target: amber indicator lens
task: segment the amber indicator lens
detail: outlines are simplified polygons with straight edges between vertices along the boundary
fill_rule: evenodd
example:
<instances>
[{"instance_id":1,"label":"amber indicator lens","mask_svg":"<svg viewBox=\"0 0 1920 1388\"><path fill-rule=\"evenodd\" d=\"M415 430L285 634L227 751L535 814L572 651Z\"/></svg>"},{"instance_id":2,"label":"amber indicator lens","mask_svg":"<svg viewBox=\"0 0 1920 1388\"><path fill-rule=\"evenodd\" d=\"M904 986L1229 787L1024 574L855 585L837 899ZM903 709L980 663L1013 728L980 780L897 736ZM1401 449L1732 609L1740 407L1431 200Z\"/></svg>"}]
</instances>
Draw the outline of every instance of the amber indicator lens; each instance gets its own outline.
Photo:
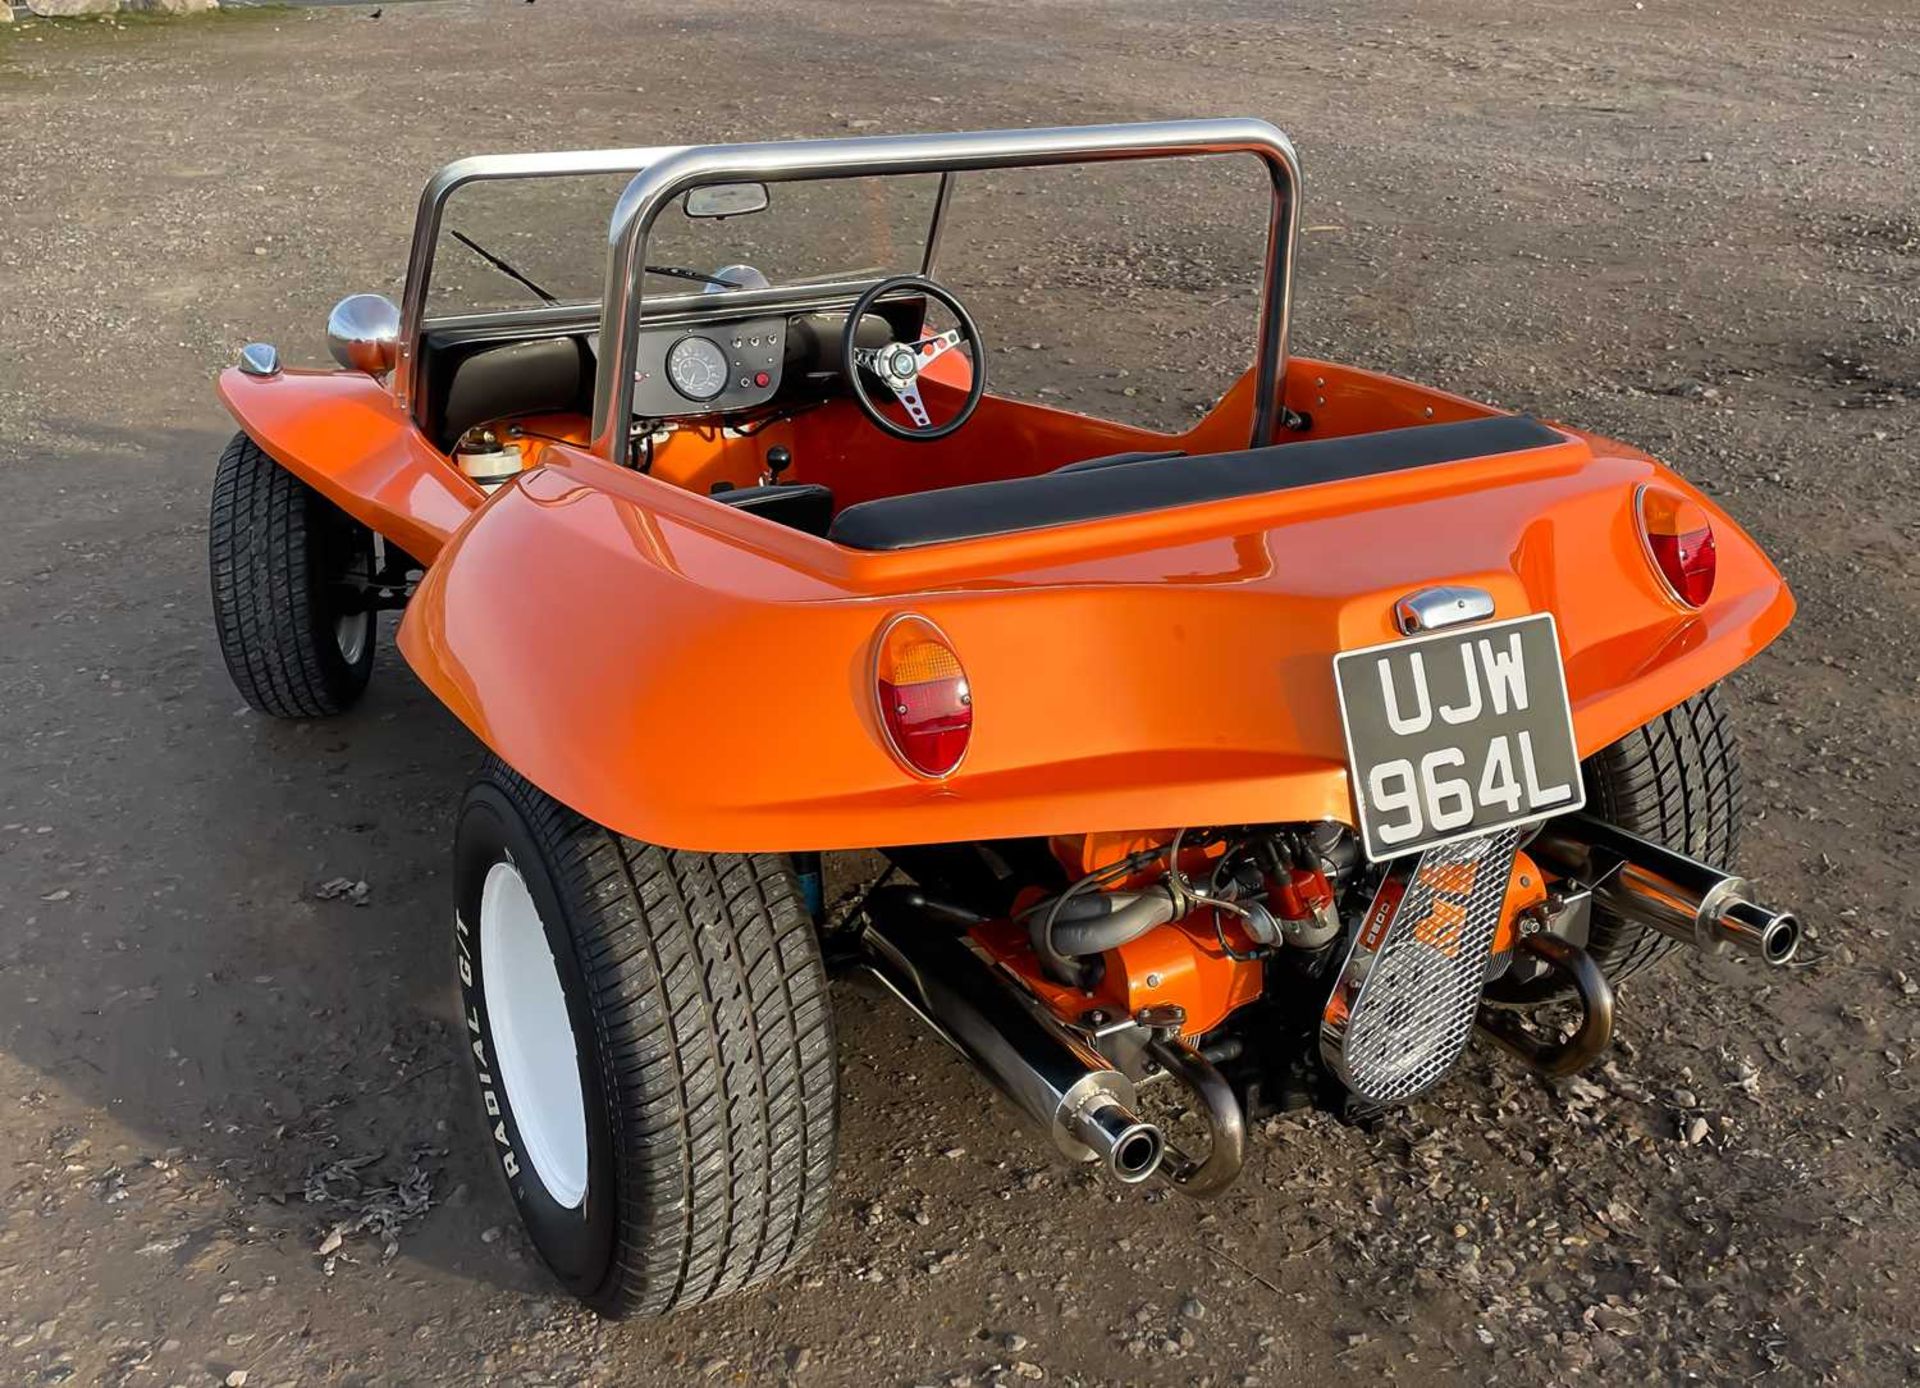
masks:
<instances>
[{"instance_id":1,"label":"amber indicator lens","mask_svg":"<svg viewBox=\"0 0 1920 1388\"><path fill-rule=\"evenodd\" d=\"M1672 594L1688 607L1699 608L1711 597L1717 568L1715 537L1708 517L1700 504L1661 488L1649 486L1641 488L1638 505L1639 521L1650 558Z\"/></svg>"},{"instance_id":2,"label":"amber indicator lens","mask_svg":"<svg viewBox=\"0 0 1920 1388\"><path fill-rule=\"evenodd\" d=\"M923 776L943 777L955 771L965 754L972 729L973 713L970 688L960 660L941 630L925 619L907 614L891 621L880 634L875 665L876 698L892 752L909 767Z\"/></svg>"}]
</instances>

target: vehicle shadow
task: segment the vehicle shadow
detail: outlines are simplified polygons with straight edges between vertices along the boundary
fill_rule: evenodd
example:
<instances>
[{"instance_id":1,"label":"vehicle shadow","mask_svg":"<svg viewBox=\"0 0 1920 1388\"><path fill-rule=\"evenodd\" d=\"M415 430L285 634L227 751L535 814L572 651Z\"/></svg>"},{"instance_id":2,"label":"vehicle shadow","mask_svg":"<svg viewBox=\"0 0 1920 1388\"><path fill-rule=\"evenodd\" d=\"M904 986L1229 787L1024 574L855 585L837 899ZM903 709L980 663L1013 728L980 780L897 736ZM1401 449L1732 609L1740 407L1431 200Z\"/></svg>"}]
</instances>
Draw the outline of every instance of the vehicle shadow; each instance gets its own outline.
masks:
<instances>
[{"instance_id":1,"label":"vehicle shadow","mask_svg":"<svg viewBox=\"0 0 1920 1388\"><path fill-rule=\"evenodd\" d=\"M93 1113L121 1130L113 1139L218 1180L257 1236L299 1247L382 1202L372 1192L419 1167L430 1179L435 1212L400 1229L405 1252L471 1274L480 1266L521 1285L542 1285L530 1264L482 1249L476 1229L509 1224L510 1208L484 1164L485 1147L457 1050L445 878L453 812L480 747L415 681L392 646L389 618L368 697L346 717L308 724L283 723L246 711L228 679L213 634L206 600L204 498L223 435L193 431L154 434L62 423L54 433L74 443L0 473L0 506L28 519L0 564L0 609L15 657L0 680L13 725L0 750L7 828L0 843L0 947L0 1049L39 1076L65 1107ZM380 1258L374 1231L345 1245L349 1257ZM315 1174L344 1161L324 1187L335 1199L308 1201ZM472 1204L467 1216L442 1219L440 1208Z\"/></svg>"},{"instance_id":2,"label":"vehicle shadow","mask_svg":"<svg viewBox=\"0 0 1920 1388\"><path fill-rule=\"evenodd\" d=\"M15 657L0 674L13 732L0 746L0 1053L28 1071L29 1098L58 1108L57 1144L83 1133L140 1187L157 1159L214 1191L163 1250L184 1266L213 1243L266 1243L318 1270L317 1248L335 1225L349 1226L339 1256L378 1265L393 1227L404 1259L466 1280L539 1295L557 1290L518 1232L463 1059L450 943L448 861L455 808L482 748L414 678L392 646L393 618L383 626L373 681L362 703L339 719L287 724L246 710L225 672L210 622L205 573L205 496L224 433L132 431L62 421L53 432L71 443L0 469L0 511L26 518L0 561L0 620ZM930 1064L952 1064L892 1009L836 984L843 1052L899 1055L924 1043ZM885 1150L891 1095L848 1096L842 1143ZM430 1208L390 1226L400 1187L415 1169L426 1177Z\"/></svg>"}]
</instances>

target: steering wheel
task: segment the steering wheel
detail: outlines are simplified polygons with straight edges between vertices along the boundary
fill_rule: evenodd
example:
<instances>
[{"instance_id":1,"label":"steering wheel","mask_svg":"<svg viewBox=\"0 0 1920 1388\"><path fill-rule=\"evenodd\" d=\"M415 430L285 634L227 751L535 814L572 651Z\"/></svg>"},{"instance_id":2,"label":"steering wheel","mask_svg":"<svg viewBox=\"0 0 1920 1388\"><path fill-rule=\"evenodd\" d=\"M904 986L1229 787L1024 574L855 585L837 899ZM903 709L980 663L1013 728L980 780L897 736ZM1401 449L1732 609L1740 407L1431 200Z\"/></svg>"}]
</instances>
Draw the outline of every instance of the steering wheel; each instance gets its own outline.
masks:
<instances>
[{"instance_id":1,"label":"steering wheel","mask_svg":"<svg viewBox=\"0 0 1920 1388\"><path fill-rule=\"evenodd\" d=\"M916 442L930 442L949 436L969 420L984 394L986 380L985 359L977 327L959 299L950 291L923 276L907 275L886 279L868 289L848 314L842 340L841 367L863 412L875 426L893 437ZM904 290L912 290L944 305L956 318L960 327L907 342L893 342L877 347L857 346L858 329L866 314L883 296ZM964 343L972 348L971 385L965 400L953 418L934 425L920 395L919 378L931 362ZM888 388L912 422L903 426L883 414L862 377L869 373Z\"/></svg>"}]
</instances>

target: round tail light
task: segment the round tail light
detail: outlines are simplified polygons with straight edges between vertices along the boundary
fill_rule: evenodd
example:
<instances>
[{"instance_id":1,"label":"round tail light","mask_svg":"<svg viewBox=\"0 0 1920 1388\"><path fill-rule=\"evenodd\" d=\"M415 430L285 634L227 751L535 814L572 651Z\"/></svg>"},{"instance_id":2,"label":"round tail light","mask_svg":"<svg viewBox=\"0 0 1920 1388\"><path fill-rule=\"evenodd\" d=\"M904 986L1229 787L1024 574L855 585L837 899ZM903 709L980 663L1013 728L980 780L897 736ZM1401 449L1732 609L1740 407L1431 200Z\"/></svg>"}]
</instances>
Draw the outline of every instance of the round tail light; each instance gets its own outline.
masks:
<instances>
[{"instance_id":1,"label":"round tail light","mask_svg":"<svg viewBox=\"0 0 1920 1388\"><path fill-rule=\"evenodd\" d=\"M951 774L961 763L969 743L973 719L971 695L964 669L950 642L935 624L917 615L903 614L889 621L877 638L874 678L877 701L890 749L903 764L920 775L939 779Z\"/></svg>"},{"instance_id":2,"label":"round tail light","mask_svg":"<svg viewBox=\"0 0 1920 1388\"><path fill-rule=\"evenodd\" d=\"M1715 538L1707 513L1697 502L1662 488L1648 485L1640 487L1636 502L1638 524L1652 565L1673 597L1689 608L1701 608L1712 594L1717 567Z\"/></svg>"}]
</instances>

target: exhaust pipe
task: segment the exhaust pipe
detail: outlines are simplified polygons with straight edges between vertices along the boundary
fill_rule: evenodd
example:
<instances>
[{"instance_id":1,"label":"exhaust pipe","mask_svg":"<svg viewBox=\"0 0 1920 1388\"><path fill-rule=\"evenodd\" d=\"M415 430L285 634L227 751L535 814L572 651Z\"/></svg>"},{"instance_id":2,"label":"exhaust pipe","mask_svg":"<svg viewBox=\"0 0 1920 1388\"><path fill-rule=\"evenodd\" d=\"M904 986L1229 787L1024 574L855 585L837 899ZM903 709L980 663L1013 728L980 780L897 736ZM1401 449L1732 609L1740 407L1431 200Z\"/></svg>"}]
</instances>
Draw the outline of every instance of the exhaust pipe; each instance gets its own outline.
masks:
<instances>
[{"instance_id":1,"label":"exhaust pipe","mask_svg":"<svg viewBox=\"0 0 1920 1388\"><path fill-rule=\"evenodd\" d=\"M1569 1077L1598 1059L1608 1048L1613 1034L1615 1002L1613 990L1599 966L1584 949L1554 934L1537 933L1521 936L1516 947L1536 957L1571 986L1582 1010L1580 1025L1572 1036L1558 1042L1539 1039L1518 1024L1515 1012L1482 1004L1476 1020L1480 1033L1539 1074L1554 1079Z\"/></svg>"},{"instance_id":2,"label":"exhaust pipe","mask_svg":"<svg viewBox=\"0 0 1920 1388\"><path fill-rule=\"evenodd\" d=\"M1590 884L1597 901L1619 914L1642 922L1672 938L1710 952L1729 946L1775 967L1792 960L1801 939L1801 924L1791 912L1758 904L1748 881L1582 813L1551 820L1527 850L1541 864Z\"/></svg>"},{"instance_id":3,"label":"exhaust pipe","mask_svg":"<svg viewBox=\"0 0 1920 1388\"><path fill-rule=\"evenodd\" d=\"M862 943L869 969L942 1037L987 1076L1022 1112L1047 1131L1061 1152L1071 1160L1099 1163L1107 1174L1124 1184L1138 1184L1155 1175L1166 1149L1161 1129L1136 1117L1133 1082L1013 986L999 980L991 968L962 941L935 923L942 911L910 889L885 888L869 899Z\"/></svg>"}]
</instances>

